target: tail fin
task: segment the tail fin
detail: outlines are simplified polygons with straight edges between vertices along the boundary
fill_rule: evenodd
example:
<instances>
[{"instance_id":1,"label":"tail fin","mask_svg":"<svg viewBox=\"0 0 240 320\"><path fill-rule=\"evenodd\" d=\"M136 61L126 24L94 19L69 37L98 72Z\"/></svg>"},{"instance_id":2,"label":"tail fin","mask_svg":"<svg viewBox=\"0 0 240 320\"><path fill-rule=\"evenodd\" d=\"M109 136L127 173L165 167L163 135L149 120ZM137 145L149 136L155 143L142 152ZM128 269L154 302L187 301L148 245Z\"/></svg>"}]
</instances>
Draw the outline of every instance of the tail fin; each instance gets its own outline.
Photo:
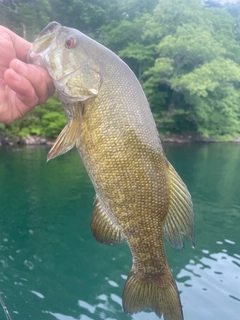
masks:
<instances>
[{"instance_id":1,"label":"tail fin","mask_svg":"<svg viewBox=\"0 0 240 320\"><path fill-rule=\"evenodd\" d=\"M163 314L164 320L183 320L183 316L181 304L179 295L177 287L175 281L172 276L170 269L169 268L169 272L171 277L171 281L166 285L160 284L161 279L154 277L149 277L135 273L132 268L125 285L123 296L123 307L124 311L128 314L132 314L141 311L146 308L151 308L156 314L160 319Z\"/></svg>"}]
</instances>

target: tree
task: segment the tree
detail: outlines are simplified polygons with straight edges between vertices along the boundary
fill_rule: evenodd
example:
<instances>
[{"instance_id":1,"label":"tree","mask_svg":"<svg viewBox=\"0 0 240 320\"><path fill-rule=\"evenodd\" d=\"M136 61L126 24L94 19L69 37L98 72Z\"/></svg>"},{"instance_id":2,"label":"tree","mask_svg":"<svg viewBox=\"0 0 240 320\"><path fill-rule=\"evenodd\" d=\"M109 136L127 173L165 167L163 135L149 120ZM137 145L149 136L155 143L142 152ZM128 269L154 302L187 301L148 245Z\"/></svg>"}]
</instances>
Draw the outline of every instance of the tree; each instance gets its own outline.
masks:
<instances>
[{"instance_id":1,"label":"tree","mask_svg":"<svg viewBox=\"0 0 240 320\"><path fill-rule=\"evenodd\" d=\"M70 27L75 28L94 37L98 37L98 29L104 24L108 24L116 15L117 1L106 0L102 1L98 0L67 0L69 1L61 0L51 0L51 5L53 9L51 15L51 20L57 21L63 25Z\"/></svg>"},{"instance_id":2,"label":"tree","mask_svg":"<svg viewBox=\"0 0 240 320\"><path fill-rule=\"evenodd\" d=\"M39 32L49 23L50 19L50 15L52 8L49 0L15 0L16 6L16 11L9 10L3 7L3 8L0 12L0 23L5 26L9 28L18 34L27 38L28 40L33 41L36 37ZM24 31L26 31L26 36L24 36Z\"/></svg>"},{"instance_id":3,"label":"tree","mask_svg":"<svg viewBox=\"0 0 240 320\"><path fill-rule=\"evenodd\" d=\"M209 9L203 6L196 0L191 0L191 5L183 0L171 1L167 2L160 0L151 18L146 25L145 35L158 41L156 48L158 56L153 66L145 72L146 79L144 86L154 112L158 114L158 123L161 131L179 132L190 130L196 130L198 134L206 136L234 136L240 133L239 121L240 111L238 102L240 81L240 69L238 52L240 48L234 34L234 19L225 9Z\"/></svg>"},{"instance_id":4,"label":"tree","mask_svg":"<svg viewBox=\"0 0 240 320\"><path fill-rule=\"evenodd\" d=\"M118 54L132 69L142 84L157 122L159 130L163 133L173 133L192 132L208 137L217 137L223 139L227 137L239 136L240 132L239 90L240 86L240 6L235 4L221 5L213 0L203 2L199 0L104 0L71 0L67 1L61 0L15 0L17 7L17 13L6 9L0 10L0 22L22 36L25 27L27 39L32 40L47 23L53 20L57 21L64 25L76 28L94 38ZM53 105L53 109L43 108L43 114L33 110L35 124L37 128L43 124L49 127L42 119L50 122L59 117L54 112L62 112L55 107L55 102L50 100ZM27 123L21 120L18 129L22 132L26 132ZM33 126L29 123L29 133L34 131ZM56 122L61 123L62 115ZM47 112L54 113L48 117ZM37 119L41 119L40 124Z\"/></svg>"}]
</instances>

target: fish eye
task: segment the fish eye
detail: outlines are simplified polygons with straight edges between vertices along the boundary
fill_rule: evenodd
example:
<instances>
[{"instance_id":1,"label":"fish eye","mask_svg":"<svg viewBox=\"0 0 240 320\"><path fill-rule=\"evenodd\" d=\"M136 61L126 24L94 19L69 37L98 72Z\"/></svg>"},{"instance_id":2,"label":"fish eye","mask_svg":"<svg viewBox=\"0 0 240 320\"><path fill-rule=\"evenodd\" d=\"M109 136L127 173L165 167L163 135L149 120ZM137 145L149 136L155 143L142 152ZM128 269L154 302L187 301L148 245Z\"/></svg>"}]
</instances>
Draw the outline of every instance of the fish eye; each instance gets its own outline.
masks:
<instances>
[{"instance_id":1,"label":"fish eye","mask_svg":"<svg viewBox=\"0 0 240 320\"><path fill-rule=\"evenodd\" d=\"M65 41L65 47L69 49L73 48L74 47L76 43L76 39L73 37L68 37Z\"/></svg>"}]
</instances>

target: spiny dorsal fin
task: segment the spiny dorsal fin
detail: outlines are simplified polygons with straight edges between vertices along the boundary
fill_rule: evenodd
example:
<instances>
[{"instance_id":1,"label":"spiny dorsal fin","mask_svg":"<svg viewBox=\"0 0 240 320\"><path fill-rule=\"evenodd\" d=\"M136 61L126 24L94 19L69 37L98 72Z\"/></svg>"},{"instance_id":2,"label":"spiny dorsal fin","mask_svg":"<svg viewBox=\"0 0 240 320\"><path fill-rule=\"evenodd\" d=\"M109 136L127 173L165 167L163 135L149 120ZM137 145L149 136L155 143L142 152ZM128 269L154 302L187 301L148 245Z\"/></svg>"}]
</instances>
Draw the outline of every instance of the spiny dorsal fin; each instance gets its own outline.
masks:
<instances>
[{"instance_id":1,"label":"spiny dorsal fin","mask_svg":"<svg viewBox=\"0 0 240 320\"><path fill-rule=\"evenodd\" d=\"M184 244L183 234L185 234L194 246L194 225L193 207L190 194L186 186L173 167L168 163L169 182L170 188L170 196L168 213L164 222L163 228L164 234L166 238L172 246L179 249L183 248Z\"/></svg>"},{"instance_id":2,"label":"spiny dorsal fin","mask_svg":"<svg viewBox=\"0 0 240 320\"><path fill-rule=\"evenodd\" d=\"M101 205L97 197L96 196L95 202L95 206L92 217L91 222L91 228L94 236L98 242L107 244L112 245L117 245L121 243L122 239L121 231L120 230L107 215Z\"/></svg>"},{"instance_id":3,"label":"spiny dorsal fin","mask_svg":"<svg viewBox=\"0 0 240 320\"><path fill-rule=\"evenodd\" d=\"M76 116L72 119L68 125L66 125L59 135L56 141L51 149L48 154L47 161L48 161L58 156L67 152L73 148L79 135L81 127L81 117L82 119L81 111L79 111Z\"/></svg>"}]
</instances>

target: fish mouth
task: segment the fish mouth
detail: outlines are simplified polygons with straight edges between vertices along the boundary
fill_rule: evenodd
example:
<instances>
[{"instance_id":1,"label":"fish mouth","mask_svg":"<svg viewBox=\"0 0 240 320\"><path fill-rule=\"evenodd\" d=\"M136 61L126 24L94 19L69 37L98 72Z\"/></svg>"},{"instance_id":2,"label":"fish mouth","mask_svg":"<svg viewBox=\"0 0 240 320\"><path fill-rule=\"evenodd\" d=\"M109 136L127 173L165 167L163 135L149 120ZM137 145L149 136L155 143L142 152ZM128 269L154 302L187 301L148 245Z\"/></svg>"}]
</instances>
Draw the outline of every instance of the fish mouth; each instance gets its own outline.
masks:
<instances>
[{"instance_id":1,"label":"fish mouth","mask_svg":"<svg viewBox=\"0 0 240 320\"><path fill-rule=\"evenodd\" d=\"M37 65L43 67L47 69L59 94L59 97L62 102L71 102L82 101L82 97L73 97L65 92L66 88L66 84L68 77L73 76L82 68L80 67L66 74L56 78L52 73L47 61L46 56L55 44L56 43L56 39L64 27L57 22L53 21L46 26L39 34L35 41L33 42L32 46L29 51L27 57L27 63Z\"/></svg>"},{"instance_id":2,"label":"fish mouth","mask_svg":"<svg viewBox=\"0 0 240 320\"><path fill-rule=\"evenodd\" d=\"M47 35L51 34L55 32L61 27L63 27L58 22L54 21L50 23L41 31L36 40L40 39L47 36Z\"/></svg>"},{"instance_id":3,"label":"fish mouth","mask_svg":"<svg viewBox=\"0 0 240 320\"><path fill-rule=\"evenodd\" d=\"M32 46L29 51L27 57L27 63L36 64L34 65L44 66L44 57L51 47L53 45L54 41L60 32L62 25L57 22L53 21L54 22L49 23L40 33L32 45Z\"/></svg>"}]
</instances>

